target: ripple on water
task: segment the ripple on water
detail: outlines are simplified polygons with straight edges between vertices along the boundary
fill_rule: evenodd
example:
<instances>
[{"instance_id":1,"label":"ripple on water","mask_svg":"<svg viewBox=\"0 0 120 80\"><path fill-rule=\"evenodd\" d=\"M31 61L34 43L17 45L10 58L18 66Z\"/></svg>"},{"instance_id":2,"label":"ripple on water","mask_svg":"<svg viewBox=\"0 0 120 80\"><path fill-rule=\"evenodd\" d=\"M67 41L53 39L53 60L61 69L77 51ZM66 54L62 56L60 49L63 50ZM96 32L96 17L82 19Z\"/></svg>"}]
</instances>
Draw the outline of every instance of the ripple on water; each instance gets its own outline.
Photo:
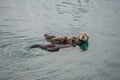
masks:
<instances>
[{"instance_id":1,"label":"ripple on water","mask_svg":"<svg viewBox=\"0 0 120 80\"><path fill-rule=\"evenodd\" d=\"M107 12L107 5L104 11L104 5L105 7L104 1L86 0L48 0L13 0L9 2L6 0L0 0L0 4L5 6L0 6L1 11L0 18L0 55L0 80L116 80L120 78L119 75L120 72L119 67L120 67L119 60L120 55L119 52L119 41L120 39L117 28L113 30L117 30L112 32L112 28L111 26L111 31L108 29L111 24L115 27L119 25L119 20L113 17L119 16L114 13L112 9L117 8L117 6L110 6ZM50 53L46 51L39 49L29 49L30 46L34 44L47 43L43 38L43 35L40 39L41 34L47 33L52 35L65 36L71 35L74 36L78 36L81 31L89 32L90 38L90 49L86 52L80 52L77 46L76 48L65 49L55 53ZM108 6L114 4L109 1ZM104 20L104 16L108 16L109 18ZM104 61L108 61L108 63L104 63ZM100 5L102 2L103 7ZM108 20L108 22L103 22ZM117 23L118 25L113 25ZM112 19L111 20L111 23L110 20L107 19ZM103 11L107 13L103 13ZM34 36L39 35L36 37ZM103 47L106 46L108 47Z\"/></svg>"},{"instance_id":2,"label":"ripple on water","mask_svg":"<svg viewBox=\"0 0 120 80\"><path fill-rule=\"evenodd\" d=\"M29 50L30 45L32 45L36 43L40 44L39 43L39 41L43 41L39 39L30 39L24 38L27 36L18 36L15 38L11 38L15 40L11 41L11 39L7 38L5 39L9 39L7 41L3 42L2 41L0 46L2 54L0 55L4 55L6 57L11 58L9 57L13 58L17 58L15 59L20 58L24 58L29 57L27 58L32 57L43 55L39 53L41 53L40 50L40 49Z\"/></svg>"}]
</instances>

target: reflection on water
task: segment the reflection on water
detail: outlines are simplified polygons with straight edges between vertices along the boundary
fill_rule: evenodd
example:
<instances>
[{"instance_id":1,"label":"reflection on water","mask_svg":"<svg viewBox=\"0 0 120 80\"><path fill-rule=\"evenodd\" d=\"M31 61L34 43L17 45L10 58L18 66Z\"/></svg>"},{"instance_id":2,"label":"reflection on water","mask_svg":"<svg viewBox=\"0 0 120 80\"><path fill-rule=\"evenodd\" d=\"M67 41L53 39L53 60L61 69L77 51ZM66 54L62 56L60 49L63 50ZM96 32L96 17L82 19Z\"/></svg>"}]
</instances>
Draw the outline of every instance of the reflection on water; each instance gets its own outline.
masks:
<instances>
[{"instance_id":1,"label":"reflection on water","mask_svg":"<svg viewBox=\"0 0 120 80\"><path fill-rule=\"evenodd\" d=\"M119 51L120 43L120 15L119 17L120 11L120 5L119 7L120 1L118 0L80 0L23 0L0 0L0 80L119 80L120 78L119 73L120 75L120 49ZM37 44L48 43L44 40L43 35L45 33L61 36L67 36L69 35L74 36L78 36L80 32L85 32L90 36L89 45L89 49L86 51L80 51L79 47L62 49L58 52L53 53L47 52L43 50L37 49L29 49L30 45Z\"/></svg>"}]
</instances>

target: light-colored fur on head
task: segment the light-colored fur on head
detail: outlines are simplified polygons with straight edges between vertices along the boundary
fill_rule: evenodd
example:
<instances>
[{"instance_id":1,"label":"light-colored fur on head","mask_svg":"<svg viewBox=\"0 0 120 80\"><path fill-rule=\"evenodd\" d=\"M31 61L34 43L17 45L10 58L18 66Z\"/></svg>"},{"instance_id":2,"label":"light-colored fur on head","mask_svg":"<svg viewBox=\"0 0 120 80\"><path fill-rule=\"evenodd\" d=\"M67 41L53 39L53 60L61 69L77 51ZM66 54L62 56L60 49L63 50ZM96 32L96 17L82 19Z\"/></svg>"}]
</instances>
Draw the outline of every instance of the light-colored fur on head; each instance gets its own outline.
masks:
<instances>
[{"instance_id":1,"label":"light-colored fur on head","mask_svg":"<svg viewBox=\"0 0 120 80\"><path fill-rule=\"evenodd\" d=\"M82 33L79 35L79 39L83 41L88 41L89 38L86 33Z\"/></svg>"}]
</instances>

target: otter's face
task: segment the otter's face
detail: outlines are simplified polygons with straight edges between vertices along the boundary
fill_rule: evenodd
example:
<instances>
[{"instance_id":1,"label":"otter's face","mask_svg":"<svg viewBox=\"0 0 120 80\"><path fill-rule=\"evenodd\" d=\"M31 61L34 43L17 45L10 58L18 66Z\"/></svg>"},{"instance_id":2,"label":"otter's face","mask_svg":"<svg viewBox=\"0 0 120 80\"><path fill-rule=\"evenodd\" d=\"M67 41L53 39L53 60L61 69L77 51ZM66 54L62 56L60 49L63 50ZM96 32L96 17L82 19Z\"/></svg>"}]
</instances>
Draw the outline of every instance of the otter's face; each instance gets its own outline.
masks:
<instances>
[{"instance_id":1,"label":"otter's face","mask_svg":"<svg viewBox=\"0 0 120 80\"><path fill-rule=\"evenodd\" d=\"M89 37L85 34L87 33L82 33L79 35L79 39L83 41L88 41Z\"/></svg>"}]
</instances>

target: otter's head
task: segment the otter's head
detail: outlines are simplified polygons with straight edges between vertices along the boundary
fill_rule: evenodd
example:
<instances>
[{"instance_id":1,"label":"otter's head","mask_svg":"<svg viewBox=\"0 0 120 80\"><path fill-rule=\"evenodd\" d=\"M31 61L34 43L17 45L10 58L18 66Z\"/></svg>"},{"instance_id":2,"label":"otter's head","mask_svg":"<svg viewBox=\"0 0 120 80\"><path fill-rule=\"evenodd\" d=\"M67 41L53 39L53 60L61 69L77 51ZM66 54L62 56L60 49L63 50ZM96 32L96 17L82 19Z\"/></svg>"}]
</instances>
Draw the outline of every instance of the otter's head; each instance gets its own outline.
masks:
<instances>
[{"instance_id":1,"label":"otter's head","mask_svg":"<svg viewBox=\"0 0 120 80\"><path fill-rule=\"evenodd\" d=\"M89 38L86 33L81 33L79 36L79 40L84 41L88 41Z\"/></svg>"}]
</instances>

